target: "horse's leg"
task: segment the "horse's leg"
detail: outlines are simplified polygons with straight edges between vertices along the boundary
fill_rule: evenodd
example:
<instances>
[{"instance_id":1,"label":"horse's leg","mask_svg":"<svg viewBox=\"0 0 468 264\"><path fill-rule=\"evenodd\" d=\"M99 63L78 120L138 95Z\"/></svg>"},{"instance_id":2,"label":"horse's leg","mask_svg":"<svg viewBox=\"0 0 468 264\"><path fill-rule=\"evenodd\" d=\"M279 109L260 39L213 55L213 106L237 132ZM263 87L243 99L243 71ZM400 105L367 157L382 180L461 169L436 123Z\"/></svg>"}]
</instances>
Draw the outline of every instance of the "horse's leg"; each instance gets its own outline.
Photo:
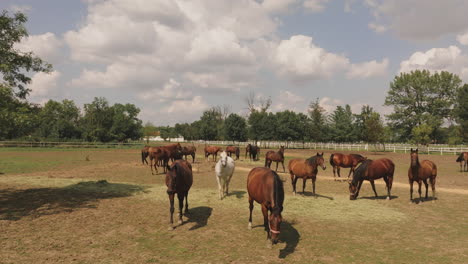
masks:
<instances>
[{"instance_id":1,"label":"horse's leg","mask_svg":"<svg viewBox=\"0 0 468 264\"><path fill-rule=\"evenodd\" d=\"M305 190L306 182L307 178L305 176L303 179L303 191L302 189L303 196L305 194Z\"/></svg>"},{"instance_id":2,"label":"horse's leg","mask_svg":"<svg viewBox=\"0 0 468 264\"><path fill-rule=\"evenodd\" d=\"M222 197L222 185L220 177L217 175L216 176L217 182L218 184L219 198L221 201Z\"/></svg>"},{"instance_id":3,"label":"horse's leg","mask_svg":"<svg viewBox=\"0 0 468 264\"><path fill-rule=\"evenodd\" d=\"M349 179L349 178L352 172L353 174L354 170L354 167L352 166L349 173L347 178Z\"/></svg>"},{"instance_id":4,"label":"horse's leg","mask_svg":"<svg viewBox=\"0 0 468 264\"><path fill-rule=\"evenodd\" d=\"M315 187L316 177L314 177L313 176L312 181L313 195L315 196L316 195L315 191Z\"/></svg>"},{"instance_id":5,"label":"horse's leg","mask_svg":"<svg viewBox=\"0 0 468 264\"><path fill-rule=\"evenodd\" d=\"M375 184L373 180L370 181L374 194L375 194L375 197L378 197L375 187Z\"/></svg>"},{"instance_id":6,"label":"horse's leg","mask_svg":"<svg viewBox=\"0 0 468 264\"><path fill-rule=\"evenodd\" d=\"M292 181L293 193L295 196L296 192L296 185L298 178L299 177L294 177L292 174L291 177L292 175ZM293 176L294 178L293 180Z\"/></svg>"},{"instance_id":7,"label":"horse's leg","mask_svg":"<svg viewBox=\"0 0 468 264\"><path fill-rule=\"evenodd\" d=\"M150 167L152 175L154 175L153 170L153 160L154 159L150 158Z\"/></svg>"},{"instance_id":8,"label":"horse's leg","mask_svg":"<svg viewBox=\"0 0 468 264\"><path fill-rule=\"evenodd\" d=\"M248 229L252 229L252 213L254 206L253 202L253 198L249 196L249 218Z\"/></svg>"},{"instance_id":9,"label":"horse's leg","mask_svg":"<svg viewBox=\"0 0 468 264\"><path fill-rule=\"evenodd\" d=\"M393 177L386 177L388 176L384 177L384 180L386 184L387 194L387 198L385 199L390 200L391 198L391 189L392 185Z\"/></svg>"},{"instance_id":10,"label":"horse's leg","mask_svg":"<svg viewBox=\"0 0 468 264\"><path fill-rule=\"evenodd\" d=\"M188 214L188 191L186 191L185 194L185 209L184 214Z\"/></svg>"},{"instance_id":11,"label":"horse's leg","mask_svg":"<svg viewBox=\"0 0 468 264\"><path fill-rule=\"evenodd\" d=\"M424 179L423 181L426 189L425 196L426 201L428 198L428 186L427 179Z\"/></svg>"},{"instance_id":12,"label":"horse's leg","mask_svg":"<svg viewBox=\"0 0 468 264\"><path fill-rule=\"evenodd\" d=\"M195 154L190 155L192 156L192 163L194 163L195 159Z\"/></svg>"},{"instance_id":13,"label":"horse's leg","mask_svg":"<svg viewBox=\"0 0 468 264\"><path fill-rule=\"evenodd\" d=\"M431 177L430 180L431 187L434 200L435 198L436 200L436 194L435 187L436 179L435 177Z\"/></svg>"},{"instance_id":14,"label":"horse's leg","mask_svg":"<svg viewBox=\"0 0 468 264\"><path fill-rule=\"evenodd\" d=\"M169 229L172 230L173 228L173 221L174 205L174 194L169 194L170 208L170 225Z\"/></svg>"},{"instance_id":15,"label":"horse's leg","mask_svg":"<svg viewBox=\"0 0 468 264\"><path fill-rule=\"evenodd\" d=\"M284 159L282 162L283 170L284 174L285 172Z\"/></svg>"},{"instance_id":16,"label":"horse's leg","mask_svg":"<svg viewBox=\"0 0 468 264\"><path fill-rule=\"evenodd\" d=\"M177 194L179 202L179 219L178 223L181 224L183 223L182 219L183 205L184 197L184 193L182 192L178 192Z\"/></svg>"},{"instance_id":17,"label":"horse's leg","mask_svg":"<svg viewBox=\"0 0 468 264\"><path fill-rule=\"evenodd\" d=\"M280 162L276 162L276 167L275 172L277 172L278 167L278 163Z\"/></svg>"},{"instance_id":18,"label":"horse's leg","mask_svg":"<svg viewBox=\"0 0 468 264\"><path fill-rule=\"evenodd\" d=\"M266 206L262 204L262 212L264 219L264 226L265 230L267 233L267 240L270 239L270 235L268 221L268 210Z\"/></svg>"},{"instance_id":19,"label":"horse's leg","mask_svg":"<svg viewBox=\"0 0 468 264\"><path fill-rule=\"evenodd\" d=\"M334 181L338 180L336 178L336 168L333 164L332 166L333 169Z\"/></svg>"},{"instance_id":20,"label":"horse's leg","mask_svg":"<svg viewBox=\"0 0 468 264\"><path fill-rule=\"evenodd\" d=\"M421 189L422 184L421 180L418 180L418 190L420 201L421 203L422 201L422 199L421 192L422 194Z\"/></svg>"},{"instance_id":21,"label":"horse's leg","mask_svg":"<svg viewBox=\"0 0 468 264\"><path fill-rule=\"evenodd\" d=\"M363 180L361 180L358 182L357 191L355 195L355 199L357 199L358 196L363 182Z\"/></svg>"},{"instance_id":22,"label":"horse's leg","mask_svg":"<svg viewBox=\"0 0 468 264\"><path fill-rule=\"evenodd\" d=\"M341 169L340 166L337 166L337 172L338 176L340 179L339 181L341 181L340 169Z\"/></svg>"},{"instance_id":23,"label":"horse's leg","mask_svg":"<svg viewBox=\"0 0 468 264\"><path fill-rule=\"evenodd\" d=\"M410 180L409 179L410 187L410 202L413 202L413 185L414 181Z\"/></svg>"}]
</instances>

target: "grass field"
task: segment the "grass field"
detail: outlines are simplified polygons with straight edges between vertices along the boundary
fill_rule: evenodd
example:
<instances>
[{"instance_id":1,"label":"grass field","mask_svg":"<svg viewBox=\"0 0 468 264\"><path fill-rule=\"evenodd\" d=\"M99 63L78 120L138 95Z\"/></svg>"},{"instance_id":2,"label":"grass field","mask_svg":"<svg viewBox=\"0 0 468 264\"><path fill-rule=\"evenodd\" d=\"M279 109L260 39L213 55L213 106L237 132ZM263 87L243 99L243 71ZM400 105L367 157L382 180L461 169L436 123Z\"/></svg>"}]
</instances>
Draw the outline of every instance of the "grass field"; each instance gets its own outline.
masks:
<instances>
[{"instance_id":1,"label":"grass field","mask_svg":"<svg viewBox=\"0 0 468 264\"><path fill-rule=\"evenodd\" d=\"M223 200L218 199L213 163L203 160L200 146L194 166L194 184L189 194L189 214L184 217L184 224L168 232L169 208L163 174L152 176L148 166L141 165L139 150L125 149L82 149L66 150L44 149L0 149L0 263L261 263L468 263L468 173L460 172L454 156L420 155L420 159L430 159L438 165L437 185L438 199L417 204L409 204L409 186L407 182L409 154L387 153L360 153L372 159L387 157L395 162L396 168L392 200L386 201L384 184L376 185L379 197L375 200L369 183L364 183L358 200L350 202L347 182L335 182L328 158L332 152L325 151L327 170L319 170L316 190L319 196L311 196L311 183L306 184L306 194L293 196L289 174L278 173L285 181L286 193L280 242L271 249L267 249L260 206L255 204L253 216L254 230L248 231L248 205L245 185L248 172L251 168L263 165L263 149L261 161L251 162L242 158L236 162L236 171L230 186L231 194ZM312 156L316 151L286 149L286 165L291 158ZM342 175L347 175L349 169L342 169ZM297 190L302 190L300 179Z\"/></svg>"}]
</instances>

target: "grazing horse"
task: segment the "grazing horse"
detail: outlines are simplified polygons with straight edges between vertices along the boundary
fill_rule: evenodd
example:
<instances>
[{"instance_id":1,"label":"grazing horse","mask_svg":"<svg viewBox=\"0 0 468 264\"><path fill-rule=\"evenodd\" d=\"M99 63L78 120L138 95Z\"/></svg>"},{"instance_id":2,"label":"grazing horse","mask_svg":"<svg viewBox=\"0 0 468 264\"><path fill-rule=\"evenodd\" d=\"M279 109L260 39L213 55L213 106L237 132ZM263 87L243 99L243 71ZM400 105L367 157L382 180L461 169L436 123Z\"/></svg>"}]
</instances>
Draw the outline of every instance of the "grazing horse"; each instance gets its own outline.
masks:
<instances>
[{"instance_id":1,"label":"grazing horse","mask_svg":"<svg viewBox=\"0 0 468 264\"><path fill-rule=\"evenodd\" d=\"M188 155L192 156L192 163L194 163L195 159L196 151L196 147L194 146L184 146L181 153L185 158L187 161L187 157Z\"/></svg>"},{"instance_id":2,"label":"grazing horse","mask_svg":"<svg viewBox=\"0 0 468 264\"><path fill-rule=\"evenodd\" d=\"M313 156L308 159L294 159L290 160L288 165L288 169L290 173L293 190L293 194L296 195L296 183L299 178L303 178L303 187L302 191L304 194L307 179L312 179L313 194L315 197L315 187L316 177L318 173L318 169L319 165L324 171L326 168L323 156L323 151L322 154L317 153L317 155Z\"/></svg>"},{"instance_id":3,"label":"grazing horse","mask_svg":"<svg viewBox=\"0 0 468 264\"><path fill-rule=\"evenodd\" d=\"M468 152L462 152L458 157L456 161L460 163L460 171L468 171ZM463 162L464 164L462 167Z\"/></svg>"},{"instance_id":4,"label":"grazing horse","mask_svg":"<svg viewBox=\"0 0 468 264\"><path fill-rule=\"evenodd\" d=\"M436 198L435 187L437 172L437 167L432 161L426 160L419 162L418 149L414 150L411 147L411 152L410 154L411 158L411 162L410 167L408 171L408 175L410 186L410 201L413 201L413 182L416 181L419 187L418 190L420 200L422 203L421 194L421 182L423 182L426 188L425 199L428 199L428 185L427 180L429 179L431 185L433 197Z\"/></svg>"},{"instance_id":5,"label":"grazing horse","mask_svg":"<svg viewBox=\"0 0 468 264\"><path fill-rule=\"evenodd\" d=\"M145 165L145 163L148 165L147 157L149 156L149 152L148 151L150 147L151 146L145 145L141 150L141 154L142 164Z\"/></svg>"},{"instance_id":6,"label":"grazing horse","mask_svg":"<svg viewBox=\"0 0 468 264\"><path fill-rule=\"evenodd\" d=\"M226 147L226 152L229 157L231 157L233 153L234 154L236 155L236 160L238 160L240 155L240 151L239 147L234 146L230 145Z\"/></svg>"},{"instance_id":7,"label":"grazing horse","mask_svg":"<svg viewBox=\"0 0 468 264\"><path fill-rule=\"evenodd\" d=\"M357 165L361 162L365 160L366 160L366 158L358 154L349 154L349 155L338 153L332 153L330 157L330 163L333 168L334 179L336 182L336 176L335 172L337 172L339 178L340 176L340 168L351 168L349 174L348 173L348 178L350 177L351 173L353 173Z\"/></svg>"},{"instance_id":8,"label":"grazing horse","mask_svg":"<svg viewBox=\"0 0 468 264\"><path fill-rule=\"evenodd\" d=\"M248 153L251 161L253 160L253 161L257 160L260 154L260 148L257 146L256 145L254 146L250 144L249 143L246 147L246 151L245 158L247 157L247 153Z\"/></svg>"},{"instance_id":9,"label":"grazing horse","mask_svg":"<svg viewBox=\"0 0 468 264\"><path fill-rule=\"evenodd\" d=\"M284 192L283 183L277 173L268 168L262 167L258 167L251 170L248 175L247 184L247 188L249 196L249 209L250 211L248 228L252 229L252 211L254 206L253 202L255 201L261 205L264 219L264 227L267 234L267 240L269 239L272 244L277 243L280 232L280 225L282 221L281 213L283 210ZM268 217L268 211L270 211L270 215Z\"/></svg>"},{"instance_id":10,"label":"grazing horse","mask_svg":"<svg viewBox=\"0 0 468 264\"><path fill-rule=\"evenodd\" d=\"M234 160L230 157L229 157L225 151L224 151L220 153L220 159L215 166L215 172L219 190L219 198L221 199L225 196L223 195L228 195L229 184L231 179L234 172L235 166Z\"/></svg>"},{"instance_id":11,"label":"grazing horse","mask_svg":"<svg viewBox=\"0 0 468 264\"><path fill-rule=\"evenodd\" d=\"M185 197L185 214L189 213L188 212L188 194L189 190L192 185L193 181L192 168L191 164L187 161L183 160L176 160L170 167L168 166L165 180L167 188L167 193L169 197L170 205L170 230L174 229L173 224L174 202L174 197L176 193L179 201L179 219L178 223L182 225L182 211L184 199Z\"/></svg>"},{"instance_id":12,"label":"grazing horse","mask_svg":"<svg viewBox=\"0 0 468 264\"><path fill-rule=\"evenodd\" d=\"M166 172L166 167L170 158L170 153L168 149L161 147L150 147L148 150L149 155L150 159L150 168L153 175L154 175L153 170L153 165L157 175L159 173L157 167L158 166L163 166L163 170L165 174ZM154 166L153 164L154 161Z\"/></svg>"},{"instance_id":13,"label":"grazing horse","mask_svg":"<svg viewBox=\"0 0 468 264\"><path fill-rule=\"evenodd\" d=\"M214 161L216 162L217 158L217 154L220 150L221 152L221 148L216 146L205 146L204 150L205 154L205 160L209 158L209 155L212 155Z\"/></svg>"},{"instance_id":14,"label":"grazing horse","mask_svg":"<svg viewBox=\"0 0 468 264\"><path fill-rule=\"evenodd\" d=\"M393 177L395 166L391 160L384 158L381 159L373 160L368 159L362 162L362 163L354 172L352 180L347 182L349 182L350 200L354 200L358 197L360 189L364 180L370 181L373 190L376 198L377 194L375 187L374 180L378 179L383 178L386 184L387 192L387 199L390 200L391 198L391 190L393 181Z\"/></svg>"},{"instance_id":15,"label":"grazing horse","mask_svg":"<svg viewBox=\"0 0 468 264\"><path fill-rule=\"evenodd\" d=\"M172 144L161 147L162 148L164 148L170 152L169 157L171 160L172 161L183 158L182 157L182 153L181 155L182 149L182 145L181 147L180 143L174 143L176 144Z\"/></svg>"},{"instance_id":16,"label":"grazing horse","mask_svg":"<svg viewBox=\"0 0 468 264\"><path fill-rule=\"evenodd\" d=\"M280 163L281 161L283 168L283 172L285 172L284 161L284 146L280 146L280 148L278 152L270 151L267 152L265 158L265 167L271 168L271 164L274 160L276 163L276 167L275 171L277 171L279 161Z\"/></svg>"}]
</instances>

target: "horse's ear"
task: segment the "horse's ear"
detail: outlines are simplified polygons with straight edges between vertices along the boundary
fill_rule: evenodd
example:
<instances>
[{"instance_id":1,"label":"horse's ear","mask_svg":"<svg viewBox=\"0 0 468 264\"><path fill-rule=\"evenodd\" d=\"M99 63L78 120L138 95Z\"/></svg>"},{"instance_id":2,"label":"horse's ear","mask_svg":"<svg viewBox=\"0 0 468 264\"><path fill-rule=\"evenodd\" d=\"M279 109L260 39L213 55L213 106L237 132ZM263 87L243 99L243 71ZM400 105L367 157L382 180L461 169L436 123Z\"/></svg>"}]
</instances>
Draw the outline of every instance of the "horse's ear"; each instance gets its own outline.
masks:
<instances>
[{"instance_id":1,"label":"horse's ear","mask_svg":"<svg viewBox=\"0 0 468 264\"><path fill-rule=\"evenodd\" d=\"M320 155L317 151L317 156L321 156Z\"/></svg>"},{"instance_id":2,"label":"horse's ear","mask_svg":"<svg viewBox=\"0 0 468 264\"><path fill-rule=\"evenodd\" d=\"M322 152L321 156L325 155L324 154L324 152Z\"/></svg>"},{"instance_id":3,"label":"horse's ear","mask_svg":"<svg viewBox=\"0 0 468 264\"><path fill-rule=\"evenodd\" d=\"M413 152L413 149L411 147L411 152Z\"/></svg>"},{"instance_id":4,"label":"horse's ear","mask_svg":"<svg viewBox=\"0 0 468 264\"><path fill-rule=\"evenodd\" d=\"M418 148L414 151L417 152L418 152Z\"/></svg>"}]
</instances>

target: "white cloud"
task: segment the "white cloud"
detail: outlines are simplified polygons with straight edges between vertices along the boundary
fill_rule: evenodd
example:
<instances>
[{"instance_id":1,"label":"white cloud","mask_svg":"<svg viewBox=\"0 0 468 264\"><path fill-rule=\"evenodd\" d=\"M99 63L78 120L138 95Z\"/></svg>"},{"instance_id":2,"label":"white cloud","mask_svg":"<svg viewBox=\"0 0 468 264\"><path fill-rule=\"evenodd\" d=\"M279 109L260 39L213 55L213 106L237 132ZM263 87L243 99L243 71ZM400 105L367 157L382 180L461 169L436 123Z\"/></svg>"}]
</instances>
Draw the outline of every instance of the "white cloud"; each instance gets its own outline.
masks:
<instances>
[{"instance_id":1,"label":"white cloud","mask_svg":"<svg viewBox=\"0 0 468 264\"><path fill-rule=\"evenodd\" d=\"M175 80L171 78L168 82L166 82L162 88L156 88L142 92L137 95L138 98L145 101L158 102L164 102L176 100L186 100L192 98L192 92L186 89L182 88L180 83Z\"/></svg>"},{"instance_id":2,"label":"white cloud","mask_svg":"<svg viewBox=\"0 0 468 264\"><path fill-rule=\"evenodd\" d=\"M61 73L57 71L54 71L50 73L37 72L32 78L31 84L27 87L31 89L30 95L33 99L37 99L42 97L51 98L57 90L57 83L61 75Z\"/></svg>"},{"instance_id":3,"label":"white cloud","mask_svg":"<svg viewBox=\"0 0 468 264\"><path fill-rule=\"evenodd\" d=\"M305 98L295 94L291 91L287 90L286 91L282 90L279 95L275 99L273 103L274 110L278 111L291 110L298 112L305 112L305 106L301 105L305 102Z\"/></svg>"},{"instance_id":4,"label":"white cloud","mask_svg":"<svg viewBox=\"0 0 468 264\"><path fill-rule=\"evenodd\" d=\"M15 13L18 12L27 13L32 10L32 6L28 5L12 5L8 8L13 12Z\"/></svg>"},{"instance_id":5,"label":"white cloud","mask_svg":"<svg viewBox=\"0 0 468 264\"><path fill-rule=\"evenodd\" d=\"M329 1L330 0L305 0L303 3L303 5L308 11L316 13L321 12L325 9L326 5Z\"/></svg>"},{"instance_id":6,"label":"white cloud","mask_svg":"<svg viewBox=\"0 0 468 264\"><path fill-rule=\"evenodd\" d=\"M179 114L187 114L199 116L201 112L209 107L206 103L201 96L196 96L189 100L179 100L173 101L169 107L167 108L166 112L170 114L178 113Z\"/></svg>"},{"instance_id":7,"label":"white cloud","mask_svg":"<svg viewBox=\"0 0 468 264\"><path fill-rule=\"evenodd\" d=\"M50 63L56 63L61 61L61 48L63 44L61 40L56 37L54 33L47 32L47 33L39 35L31 35L27 37L22 39L20 43L15 43L14 48L19 50L23 52L31 52L31 51L42 59Z\"/></svg>"},{"instance_id":8,"label":"white cloud","mask_svg":"<svg viewBox=\"0 0 468 264\"><path fill-rule=\"evenodd\" d=\"M299 1L297 0L264 0L262 3L263 8L264 8L270 13L282 13L287 12L289 7L293 4Z\"/></svg>"},{"instance_id":9,"label":"white cloud","mask_svg":"<svg viewBox=\"0 0 468 264\"><path fill-rule=\"evenodd\" d=\"M368 27L377 33L382 33L386 31L388 29L383 25L379 24L372 22L368 24Z\"/></svg>"},{"instance_id":10,"label":"white cloud","mask_svg":"<svg viewBox=\"0 0 468 264\"><path fill-rule=\"evenodd\" d=\"M338 105L343 105L343 101L338 99L328 97L324 97L319 100L319 104L326 112L330 113L334 111Z\"/></svg>"},{"instance_id":11,"label":"white cloud","mask_svg":"<svg viewBox=\"0 0 468 264\"><path fill-rule=\"evenodd\" d=\"M465 34L461 34L457 35L457 40L460 44L464 45L468 45L468 32L463 33Z\"/></svg>"},{"instance_id":12,"label":"white cloud","mask_svg":"<svg viewBox=\"0 0 468 264\"><path fill-rule=\"evenodd\" d=\"M387 73L389 61L388 58L384 58L381 63L375 60L358 64L352 64L349 70L346 75L348 79L364 79L383 76Z\"/></svg>"},{"instance_id":13,"label":"white cloud","mask_svg":"<svg viewBox=\"0 0 468 264\"><path fill-rule=\"evenodd\" d=\"M290 40L282 40L275 52L273 60L276 63L281 74L285 75L295 81L313 80L322 79L327 79L332 77L332 75L347 68L349 64L349 60L345 56L330 53L323 49L314 45L311 37L302 35L291 36Z\"/></svg>"}]
</instances>

